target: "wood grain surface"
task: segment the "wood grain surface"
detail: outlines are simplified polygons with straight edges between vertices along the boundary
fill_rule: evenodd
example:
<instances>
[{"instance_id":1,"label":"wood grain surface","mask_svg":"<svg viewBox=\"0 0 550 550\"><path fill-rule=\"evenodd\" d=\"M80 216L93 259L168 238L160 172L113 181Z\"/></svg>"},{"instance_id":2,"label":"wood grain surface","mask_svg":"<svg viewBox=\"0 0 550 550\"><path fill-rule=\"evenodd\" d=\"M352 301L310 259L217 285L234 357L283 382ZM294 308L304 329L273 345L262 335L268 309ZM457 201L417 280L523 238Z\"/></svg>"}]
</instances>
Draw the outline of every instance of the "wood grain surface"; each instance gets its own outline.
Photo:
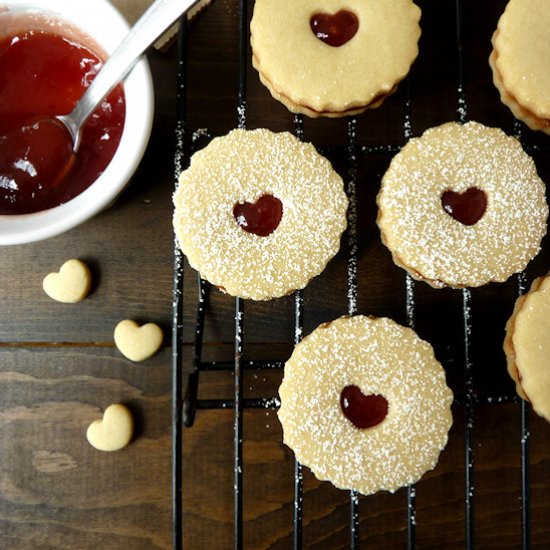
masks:
<instances>
[{"instance_id":1,"label":"wood grain surface","mask_svg":"<svg viewBox=\"0 0 550 550\"><path fill-rule=\"evenodd\" d=\"M176 47L165 53L149 52L156 93L156 116L150 145L131 184L114 205L89 222L61 236L40 243L2 248L0 265L0 548L9 550L46 549L171 549L171 352L173 241L171 225L178 61ZM418 334L432 343L457 397L449 443L436 467L417 484L416 548L465 549L464 356L463 296L459 290L435 290L418 282L414 286L414 322ZM522 548L520 415L517 402L476 406L474 414L474 548ZM230 549L233 543L233 410L198 410L195 426L185 431L183 447L184 542L187 549ZM284 445L275 409L244 412L244 548L283 550L293 547L293 454ZM187 62L187 141L197 129L206 129L213 136L224 134L237 124L239 14L237 0L218 0L189 28ZM457 117L456 0L423 1L421 51L409 77L413 134ZM391 154L358 155L358 313L387 316L406 324L405 277L380 242L377 227L375 197ZM513 386L506 374L502 344L505 323L518 293L517 277L472 291L471 359L476 393L483 397L513 396ZM498 99L487 62L491 36L506 2L464 0L463 65L468 117L514 133L514 119ZM349 548L349 494L317 480L304 467L303 548L325 550ZM267 303L245 303L244 358L287 360L294 337L294 299L289 297ZM406 489L360 498L360 548L398 549L407 547ZM530 425L531 548L550 549L550 426L531 412ZM347 245L344 237L341 252L304 291L304 332L347 312ZM127 449L114 453L100 453L85 441L86 428L111 403L124 402L136 417L136 436ZM81 304L58 304L42 293L41 279L73 256L88 261L94 276L93 293ZM166 334L165 347L153 358L137 365L123 358L113 345L113 328L123 318L157 322ZM234 300L213 289L208 295L203 360L233 360ZM404 85L378 109L357 118L359 145L403 144ZM247 56L247 126L293 131L294 119L260 84ZM346 158L347 120L304 120L304 135L327 155L344 178L349 177ZM183 369L191 369L197 300L196 273L185 267ZM276 397L282 371L245 371L243 385L244 397ZM200 399L232 399L232 372L202 373L199 388ZM550 138L522 129L525 144L533 154L542 178L550 182ZM527 281L550 270L550 243L545 238L541 254L527 267Z\"/></svg>"}]
</instances>

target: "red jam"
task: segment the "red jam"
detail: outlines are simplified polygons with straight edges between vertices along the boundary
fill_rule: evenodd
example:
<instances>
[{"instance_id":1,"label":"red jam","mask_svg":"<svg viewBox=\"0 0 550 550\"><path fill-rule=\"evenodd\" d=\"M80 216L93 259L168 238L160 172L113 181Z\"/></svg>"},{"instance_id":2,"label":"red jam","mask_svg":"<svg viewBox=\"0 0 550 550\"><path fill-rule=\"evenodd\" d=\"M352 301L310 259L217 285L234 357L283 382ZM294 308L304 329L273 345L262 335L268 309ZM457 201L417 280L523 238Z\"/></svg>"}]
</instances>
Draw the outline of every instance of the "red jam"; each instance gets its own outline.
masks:
<instances>
[{"instance_id":1,"label":"red jam","mask_svg":"<svg viewBox=\"0 0 550 550\"><path fill-rule=\"evenodd\" d=\"M52 116L69 113L101 67L101 58L84 44L44 30L25 30L0 36L0 214L17 214L35 212L57 206L70 200L90 186L105 169L113 157L121 138L125 113L125 102L122 85L115 88L91 116L83 129L81 144L76 155L71 155L72 143L67 131L50 120Z\"/></svg>"},{"instance_id":2,"label":"red jam","mask_svg":"<svg viewBox=\"0 0 550 550\"><path fill-rule=\"evenodd\" d=\"M357 16L352 12L345 10L341 10L335 14L319 13L313 15L310 20L310 26L312 31L318 39L331 46L336 47L342 46L354 37L359 27L359 22Z\"/></svg>"},{"instance_id":3,"label":"red jam","mask_svg":"<svg viewBox=\"0 0 550 550\"><path fill-rule=\"evenodd\" d=\"M283 210L283 206L281 201L272 195L267 194L259 197L255 203L236 203L233 209L233 214L238 224L246 231L262 237L267 236L276 230L282 218Z\"/></svg>"},{"instance_id":4,"label":"red jam","mask_svg":"<svg viewBox=\"0 0 550 550\"><path fill-rule=\"evenodd\" d=\"M364 395L357 386L351 385L346 387L341 391L340 403L343 413L357 428L362 429L373 427L381 423L387 415L388 409L388 402L382 395Z\"/></svg>"},{"instance_id":5,"label":"red jam","mask_svg":"<svg viewBox=\"0 0 550 550\"><path fill-rule=\"evenodd\" d=\"M476 224L483 216L486 210L487 204L487 196L483 190L473 187L463 193L459 193L449 190L444 192L441 197L441 202L444 209L450 216L464 225L469 226Z\"/></svg>"}]
</instances>

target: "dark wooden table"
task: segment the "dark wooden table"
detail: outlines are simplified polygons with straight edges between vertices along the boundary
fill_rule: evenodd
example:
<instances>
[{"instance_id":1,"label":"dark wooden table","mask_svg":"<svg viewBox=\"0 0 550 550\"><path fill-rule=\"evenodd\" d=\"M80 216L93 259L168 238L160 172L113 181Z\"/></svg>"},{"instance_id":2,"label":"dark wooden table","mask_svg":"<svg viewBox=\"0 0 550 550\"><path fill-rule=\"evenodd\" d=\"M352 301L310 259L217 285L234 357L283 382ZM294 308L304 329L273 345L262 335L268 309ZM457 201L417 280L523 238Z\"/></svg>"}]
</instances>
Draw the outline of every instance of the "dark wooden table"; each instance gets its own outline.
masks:
<instances>
[{"instance_id":1,"label":"dark wooden table","mask_svg":"<svg viewBox=\"0 0 550 550\"><path fill-rule=\"evenodd\" d=\"M45 242L1 249L0 270L0 547L8 549L171 548L171 352L173 245L171 222L176 111L177 50L148 53L156 85L156 116L150 145L132 184L112 207L78 228ZM416 547L453 549L466 547L465 435L473 437L472 533L473 548L522 548L520 404L491 399L514 396L501 349L505 323L518 293L518 278L470 291L434 290L421 283L414 284L414 323L418 333L433 344L457 398L449 444L436 468L416 484ZM514 120L499 101L487 63L491 35L506 1L423 1L421 52L409 78L412 131L415 136L430 126L457 119L459 67L456 26L457 5L463 9L462 64L467 117L514 133ZM392 154L369 149L380 144L398 147L404 143L405 84L381 108L357 117L357 140L367 151L358 153L358 311L407 323L405 276L381 244L375 222L375 195ZM198 410L195 426L185 431L183 451L184 544L189 549L226 549L233 545L233 410ZM274 409L244 410L244 548L291 549L293 541L293 454L281 442L281 430ZM216 0L188 32L186 144L195 130L206 128L213 135L221 135L237 125L239 8L237 0ZM303 548L332 549L349 548L349 494L318 481L304 468ZM294 334L294 299L290 297L266 303L245 303L244 358L286 360L292 349ZM530 535L532 548L550 548L550 426L532 412L529 416ZM362 548L405 548L407 539L406 488L395 493L359 498L359 536ZM304 333L348 311L346 239L339 255L304 292ZM137 435L129 447L117 453L100 453L86 443L85 429L110 403L125 402L136 417ZM123 318L157 322L166 331L166 344L157 356L139 365L124 359L113 345L113 327ZM214 290L208 294L203 360L233 360L235 300ZM42 278L71 257L87 260L94 274L93 294L74 306L55 303L42 292ZM246 125L294 131L294 119L259 83L248 56ZM347 120L304 120L304 137L325 151L344 178L348 179ZM185 267L183 369L190 370L197 300L196 274ZM279 370L245 371L243 397L275 397L282 374ZM200 375L199 398L225 399L233 397L232 372L211 372ZM550 182L550 138L522 129L523 140L533 153L542 178ZM472 367L474 391L481 401L474 409L472 426L465 422L464 366ZM526 280L550 271L550 243L545 239L542 252L528 267ZM464 297L469 303L471 332L465 354Z\"/></svg>"}]
</instances>

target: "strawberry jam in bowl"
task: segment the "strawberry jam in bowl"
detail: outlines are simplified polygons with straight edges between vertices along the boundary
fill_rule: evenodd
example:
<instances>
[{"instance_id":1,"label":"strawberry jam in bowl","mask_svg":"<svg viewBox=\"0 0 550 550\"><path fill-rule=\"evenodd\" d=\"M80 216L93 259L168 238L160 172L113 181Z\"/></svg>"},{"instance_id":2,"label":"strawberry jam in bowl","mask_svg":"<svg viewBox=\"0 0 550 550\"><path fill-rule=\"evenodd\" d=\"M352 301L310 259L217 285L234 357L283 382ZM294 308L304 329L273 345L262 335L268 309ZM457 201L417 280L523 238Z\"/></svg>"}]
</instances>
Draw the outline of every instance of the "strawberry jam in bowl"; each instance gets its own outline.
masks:
<instances>
[{"instance_id":1,"label":"strawberry jam in bowl","mask_svg":"<svg viewBox=\"0 0 550 550\"><path fill-rule=\"evenodd\" d=\"M128 25L119 13L105 0L82 3L71 0L0 0L0 244L16 244L35 241L57 235L85 221L109 205L127 184L137 167L145 150L150 135L153 113L153 94L151 76L145 60L139 61L123 82L107 95L83 127L82 138L76 153L72 152L72 142L69 135L52 117L70 113L105 61L128 31Z\"/></svg>"}]
</instances>

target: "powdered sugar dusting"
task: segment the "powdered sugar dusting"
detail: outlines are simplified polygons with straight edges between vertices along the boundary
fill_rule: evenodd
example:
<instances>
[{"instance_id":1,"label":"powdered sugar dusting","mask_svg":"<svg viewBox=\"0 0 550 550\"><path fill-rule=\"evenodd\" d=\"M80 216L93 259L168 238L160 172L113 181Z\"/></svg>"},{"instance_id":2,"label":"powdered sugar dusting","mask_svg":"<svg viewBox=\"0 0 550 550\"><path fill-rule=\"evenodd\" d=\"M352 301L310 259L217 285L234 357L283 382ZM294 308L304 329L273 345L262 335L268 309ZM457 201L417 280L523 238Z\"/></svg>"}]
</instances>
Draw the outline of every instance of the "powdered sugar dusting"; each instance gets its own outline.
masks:
<instances>
[{"instance_id":1,"label":"powdered sugar dusting","mask_svg":"<svg viewBox=\"0 0 550 550\"><path fill-rule=\"evenodd\" d=\"M349 178L347 183L348 209L348 254L347 269L348 283L347 287L348 309L348 314L353 315L357 313L357 254L358 250L357 237L357 185L356 181L357 177L357 159L355 150L357 141L357 120L354 118L348 122L348 131L349 141L348 146Z\"/></svg>"},{"instance_id":2,"label":"powdered sugar dusting","mask_svg":"<svg viewBox=\"0 0 550 550\"><path fill-rule=\"evenodd\" d=\"M444 371L435 358L431 346L418 338L412 330L401 326L390 320L357 316L341 318L327 325L323 325L301 341L285 366L285 376L280 388L281 406L278 413L284 430L284 440L294 451L299 461L309 467L319 479L328 479L341 488L354 489L368 495L381 489L392 491L418 480L423 473L435 466L441 449L445 447L452 420L450 409L453 397L446 384ZM382 423L366 430L358 430L344 416L340 407L340 393L347 385L357 385L363 393L383 395L389 402L388 415Z\"/></svg>"},{"instance_id":3,"label":"powdered sugar dusting","mask_svg":"<svg viewBox=\"0 0 550 550\"><path fill-rule=\"evenodd\" d=\"M473 121L463 125L451 123L429 130L421 137L412 139L394 159L385 175L377 201L380 209L378 222L385 243L392 252L397 263L406 267L415 278L425 279L435 286L479 286L490 281L504 281L513 273L521 271L540 249L540 243L546 232L546 220L548 216L544 185L538 176L533 161L523 150L518 141L495 128L488 128ZM451 190L461 193L472 187L483 190L487 196L487 211L475 225L467 226L455 220L445 212L441 204L441 196L444 191Z\"/></svg>"},{"instance_id":4,"label":"powdered sugar dusting","mask_svg":"<svg viewBox=\"0 0 550 550\"><path fill-rule=\"evenodd\" d=\"M414 279L407 273L406 280L406 313L408 326L414 330L414 313L415 309L414 288Z\"/></svg>"},{"instance_id":5,"label":"powdered sugar dusting","mask_svg":"<svg viewBox=\"0 0 550 550\"><path fill-rule=\"evenodd\" d=\"M174 164L175 163L174 167L176 175L180 174L183 168L182 164L183 154L185 142L185 133L184 126L182 121L178 121L176 125L175 133L176 141L176 149L177 153L175 156Z\"/></svg>"},{"instance_id":6,"label":"powdered sugar dusting","mask_svg":"<svg viewBox=\"0 0 550 550\"><path fill-rule=\"evenodd\" d=\"M174 225L179 242L191 265L213 284L222 287L230 294L258 300L281 296L306 285L312 277L318 275L339 249L340 237L346 226L347 201L342 181L325 158L319 155L311 144L302 143L289 133L276 134L264 129L249 131L238 129L221 138L216 138L204 149L193 155L190 168L181 174L179 185L174 197L175 208ZM277 229L265 238L244 231L232 216L235 203L254 202L263 194L271 194L283 202L283 216Z\"/></svg>"}]
</instances>

